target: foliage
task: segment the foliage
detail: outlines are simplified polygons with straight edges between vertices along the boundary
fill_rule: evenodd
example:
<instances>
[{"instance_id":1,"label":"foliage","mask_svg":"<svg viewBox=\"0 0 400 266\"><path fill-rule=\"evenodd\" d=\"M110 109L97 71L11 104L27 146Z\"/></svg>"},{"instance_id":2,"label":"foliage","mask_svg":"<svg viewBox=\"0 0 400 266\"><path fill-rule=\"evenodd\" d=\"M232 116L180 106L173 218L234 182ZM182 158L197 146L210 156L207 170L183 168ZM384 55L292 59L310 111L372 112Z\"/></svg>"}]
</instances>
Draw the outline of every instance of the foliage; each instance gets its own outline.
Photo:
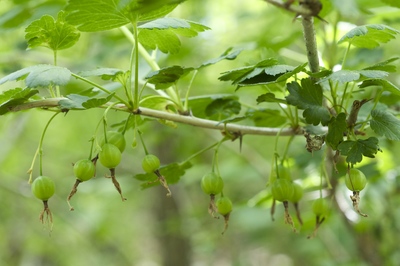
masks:
<instances>
[{"instance_id":1,"label":"foliage","mask_svg":"<svg viewBox=\"0 0 400 266\"><path fill-rule=\"evenodd\" d=\"M399 35L399 22L377 7L390 6L390 12L398 12L397 1L346 1L361 19L355 20L338 1L321 1L324 9L315 13L315 6L308 7L315 18L315 24L308 13L300 13L304 28L291 16L304 6L295 1L276 6L269 5L273 0L248 4L245 9L230 7L243 16L235 15L236 23L226 23L226 28L237 27L244 31L224 31L221 22L229 8L210 3L176 0L119 0L83 1L69 0L64 7L59 0L38 4L15 0L6 16L0 19L0 29L25 28L27 54L52 52L32 62L20 57L18 63L0 67L0 119L6 121L3 131L12 132L10 124L24 115L37 116L27 134L26 143L32 143L31 135L38 138L37 148L20 151L16 146L18 168L29 168L30 182L33 176L53 176L57 190L55 196L50 199L53 219L47 205L41 215L46 212L55 224L54 235L60 219L76 219L63 213L57 197L66 193L63 188L74 186L67 201L77 192L78 183L71 168L60 166L60 162L85 161L96 166L95 178L89 173L74 199L77 203L74 213L88 211L88 220L95 222L98 213L107 213L112 222L123 228L118 221L125 218L120 211L111 213L105 199L114 192L99 177L106 175L120 195L124 206L138 206L137 210L144 212L153 202L150 193L160 201L156 215L167 215L169 198L155 188L161 186L174 201L174 208L187 208L160 231L171 234L181 230L177 220L187 219L196 224L180 236L194 242L204 241L215 251L223 240L201 236L200 232L216 235L213 227L198 225L191 217L207 209L207 198L200 194L200 178L206 173L215 173L224 185L216 194L211 193L208 210L213 217L220 213L225 219L224 236L244 237L241 231L249 234L257 247L265 241L258 228L266 228L275 234L282 224L285 236L278 245L283 247L301 242L300 250L281 249L299 265L323 265L322 255L311 262L301 261L305 254L313 254L299 238L329 239L324 230L339 230L356 248L344 241L350 255L346 263L357 263L351 258L359 249L363 257L358 260L373 265L388 265L400 255L391 237L399 228L384 228L385 235L373 235L367 241L379 254L374 257L366 252L361 235L376 225L384 214L389 224L395 224L397 217L393 207L398 199L398 169L389 167L397 164L396 150L400 136L398 70L398 57L393 57ZM354 169L362 169L369 181L362 193L352 194L344 186L345 175ZM291 217L290 198L295 186L304 192L302 208L295 202L295 216ZM127 140L126 150L118 150L108 137L110 130L117 131ZM273 217L285 217L269 224L264 219L266 207ZM316 26L317 40L300 37L302 31L312 34ZM358 210L364 202L369 204L369 218ZM312 46L317 46L322 58L310 58ZM140 167L143 158L148 158L153 157L143 174ZM79 197L89 199L90 203L80 210ZM126 253L127 261L119 260L119 264L132 264L133 255ZM280 220L290 225L300 235L292 235ZM367 9L380 14L374 19L363 13ZM377 210L371 207L375 200L386 201ZM137 229L126 229L119 237L123 239ZM224 211L220 202L229 197L229 203ZM342 22L362 24L347 29ZM315 60L324 66L316 66L317 72L310 71ZM259 23L253 14L260 16L260 27L245 27ZM133 191L134 181L143 192ZM320 251L323 245L307 244ZM222 134L214 136L210 129L219 130ZM33 156L31 164L25 160L31 152ZM64 114L62 123L56 119L58 114ZM100 196L91 199L88 190ZM103 229L105 239L112 230ZM323 206L314 206L312 202L322 202ZM62 151L55 151L65 141ZM272 22L266 20L270 16L277 19ZM250 135L263 135L258 140ZM37 129L43 125L41 136ZM311 21L311 29L304 26ZM73 223L80 224L80 216ZM286 13L275 13L280 8ZM203 223L204 217L195 217ZM188 129L183 124L194 126Z\"/></svg>"}]
</instances>

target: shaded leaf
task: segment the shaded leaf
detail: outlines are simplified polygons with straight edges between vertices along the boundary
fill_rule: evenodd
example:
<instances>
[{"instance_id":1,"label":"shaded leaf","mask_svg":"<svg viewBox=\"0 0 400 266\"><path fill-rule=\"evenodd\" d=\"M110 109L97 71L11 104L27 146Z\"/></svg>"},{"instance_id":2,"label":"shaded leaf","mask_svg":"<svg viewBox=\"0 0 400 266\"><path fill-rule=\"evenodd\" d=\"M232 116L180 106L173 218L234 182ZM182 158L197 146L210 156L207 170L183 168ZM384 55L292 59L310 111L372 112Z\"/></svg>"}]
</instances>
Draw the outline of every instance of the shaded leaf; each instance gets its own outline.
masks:
<instances>
[{"instance_id":1,"label":"shaded leaf","mask_svg":"<svg viewBox=\"0 0 400 266\"><path fill-rule=\"evenodd\" d=\"M62 10L58 14L56 21L51 15L44 15L38 20L33 21L25 30L26 33L25 38L28 42L28 48L32 48L42 46L49 48L55 51L58 50L66 49L72 46L79 40L80 34L78 30L73 26L65 22L65 14Z\"/></svg>"},{"instance_id":2,"label":"shaded leaf","mask_svg":"<svg viewBox=\"0 0 400 266\"><path fill-rule=\"evenodd\" d=\"M380 0L383 2L391 6L395 7L400 8L400 2L397 0Z\"/></svg>"},{"instance_id":3,"label":"shaded leaf","mask_svg":"<svg viewBox=\"0 0 400 266\"><path fill-rule=\"evenodd\" d=\"M326 108L322 106L322 100L323 94L321 86L319 84L315 84L309 79L301 79L301 86L296 82L292 82L287 84L287 88L290 94L286 98L287 102L292 105L296 106L301 109L304 109L303 116L306 120L306 122L317 126L320 122L323 125L327 125L330 119L330 113Z\"/></svg>"},{"instance_id":4,"label":"shaded leaf","mask_svg":"<svg viewBox=\"0 0 400 266\"><path fill-rule=\"evenodd\" d=\"M28 87L33 88L41 86L42 87L46 87L50 85L66 85L69 81L71 76L71 72L67 68L51 65L38 65L27 67L12 73L0 79L0 85L8 81L12 81L16 80L25 79L25 82Z\"/></svg>"},{"instance_id":5,"label":"shaded leaf","mask_svg":"<svg viewBox=\"0 0 400 266\"><path fill-rule=\"evenodd\" d=\"M187 68L179 66L172 66L170 67L162 68L162 69L155 71L149 73L145 78L149 83L154 84L156 85L156 89L166 89L172 85L182 77L189 73L191 71L195 69L191 68Z\"/></svg>"},{"instance_id":6,"label":"shaded leaf","mask_svg":"<svg viewBox=\"0 0 400 266\"><path fill-rule=\"evenodd\" d=\"M370 49L378 47L381 44L386 43L393 39L397 37L396 35L400 33L400 31L388 26L379 24L373 24L367 25L359 26L351 30L347 33L340 39L338 43L349 42L353 45L360 48L368 48Z\"/></svg>"},{"instance_id":7,"label":"shaded leaf","mask_svg":"<svg viewBox=\"0 0 400 266\"><path fill-rule=\"evenodd\" d=\"M277 80L277 82L285 81L291 77L303 71L305 71L305 69L308 64L308 62L307 62L303 64L298 66L292 70L280 76Z\"/></svg>"},{"instance_id":8,"label":"shaded leaf","mask_svg":"<svg viewBox=\"0 0 400 266\"><path fill-rule=\"evenodd\" d=\"M217 99L225 99L238 100L238 96L237 95L229 94L214 94L210 95L206 95L190 97L189 100L189 105L188 105L192 114L197 117L202 118L208 118L208 117L205 112L206 107L212 102Z\"/></svg>"},{"instance_id":9,"label":"shaded leaf","mask_svg":"<svg viewBox=\"0 0 400 266\"><path fill-rule=\"evenodd\" d=\"M286 123L288 119L286 118L288 117L282 116L282 115L279 110L266 109L262 109L256 110L251 109L246 112L246 116L253 121L256 126L261 127L279 127Z\"/></svg>"},{"instance_id":10,"label":"shaded leaf","mask_svg":"<svg viewBox=\"0 0 400 266\"><path fill-rule=\"evenodd\" d=\"M400 139L400 120L392 114L381 110L372 110L371 115L372 119L370 122L371 129L379 135L384 136L391 140L395 140L399 141Z\"/></svg>"},{"instance_id":11,"label":"shaded leaf","mask_svg":"<svg viewBox=\"0 0 400 266\"><path fill-rule=\"evenodd\" d=\"M217 99L213 101L205 108L205 113L208 117L213 118L220 120L228 118L235 114L239 114L241 107L240 103L237 100L233 99Z\"/></svg>"},{"instance_id":12,"label":"shaded leaf","mask_svg":"<svg viewBox=\"0 0 400 266\"><path fill-rule=\"evenodd\" d=\"M95 108L105 104L110 101L114 94L112 94L107 97L103 98L93 98L89 99L81 104L86 109Z\"/></svg>"},{"instance_id":13,"label":"shaded leaf","mask_svg":"<svg viewBox=\"0 0 400 266\"><path fill-rule=\"evenodd\" d=\"M0 115L3 115L10 111L10 107L11 108L24 103L28 101L31 97L38 93L38 91L37 90L33 90L29 88L22 89L20 88L16 88L11 90L6 91L0 95Z\"/></svg>"},{"instance_id":14,"label":"shaded leaf","mask_svg":"<svg viewBox=\"0 0 400 266\"><path fill-rule=\"evenodd\" d=\"M267 94L263 94L257 97L257 104L264 102L276 102L285 104L287 103L286 100L277 98L275 96L273 93L265 93Z\"/></svg>"},{"instance_id":15,"label":"shaded leaf","mask_svg":"<svg viewBox=\"0 0 400 266\"><path fill-rule=\"evenodd\" d=\"M231 47L230 47L222 54L217 58L212 59L208 60L198 67L197 68L197 69L201 69L200 68L215 64L222 60L234 60L239 55L242 50L241 49L233 51L232 52L233 48Z\"/></svg>"},{"instance_id":16,"label":"shaded leaf","mask_svg":"<svg viewBox=\"0 0 400 266\"><path fill-rule=\"evenodd\" d=\"M368 80L364 80L359 86L361 88L363 88L371 86L377 86L382 87L383 90L388 91L394 94L399 95L400 95L400 88L399 88L389 81L382 79L366 79Z\"/></svg>"},{"instance_id":17,"label":"shaded leaf","mask_svg":"<svg viewBox=\"0 0 400 266\"><path fill-rule=\"evenodd\" d=\"M346 114L345 113L341 113L336 116L338 117L332 117L332 118L328 125L328 132L325 139L327 143L327 144L331 146L333 150L337 150L337 145L343 141L344 134L347 130Z\"/></svg>"},{"instance_id":18,"label":"shaded leaf","mask_svg":"<svg viewBox=\"0 0 400 266\"><path fill-rule=\"evenodd\" d=\"M393 65L389 64L400 59L400 57L396 57L389 59L385 61L381 62L369 67L363 69L366 70L379 70L389 72L396 72L397 68L395 65Z\"/></svg>"},{"instance_id":19,"label":"shaded leaf","mask_svg":"<svg viewBox=\"0 0 400 266\"><path fill-rule=\"evenodd\" d=\"M387 76L388 76L388 72L379 70L358 70L360 71L354 70L340 70L335 72L334 72L328 76L318 82L319 83L323 82L329 79L330 80L334 82L346 83L356 81L358 81L363 78L383 78Z\"/></svg>"},{"instance_id":20,"label":"shaded leaf","mask_svg":"<svg viewBox=\"0 0 400 266\"><path fill-rule=\"evenodd\" d=\"M379 143L378 139L374 137L370 137L370 138L363 140L360 139L355 141L351 140L347 140L340 143L337 147L339 151L340 151L342 155L347 156L346 161L347 162L353 165L362 161L363 156L371 158L374 158L376 153L379 151L381 151L378 144Z\"/></svg>"}]
</instances>

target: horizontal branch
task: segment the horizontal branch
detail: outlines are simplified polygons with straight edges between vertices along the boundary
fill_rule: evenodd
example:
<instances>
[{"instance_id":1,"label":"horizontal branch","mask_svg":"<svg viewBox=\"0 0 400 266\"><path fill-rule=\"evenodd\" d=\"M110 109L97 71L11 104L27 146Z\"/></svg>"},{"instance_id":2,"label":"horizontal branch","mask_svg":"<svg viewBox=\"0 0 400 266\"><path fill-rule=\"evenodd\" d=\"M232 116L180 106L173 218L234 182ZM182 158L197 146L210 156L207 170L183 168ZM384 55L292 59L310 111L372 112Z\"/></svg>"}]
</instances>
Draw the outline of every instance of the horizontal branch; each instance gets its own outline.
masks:
<instances>
[{"instance_id":1,"label":"horizontal branch","mask_svg":"<svg viewBox=\"0 0 400 266\"><path fill-rule=\"evenodd\" d=\"M198 118L191 116L182 115L141 107L137 111L133 112L135 115L139 115L181 123L203 128L218 130L224 130L241 134L242 135L257 135L274 136L278 134L283 136L296 135L302 134L302 131L289 128L282 129L278 128L260 127L232 124L228 123L226 125L217 121ZM59 108L59 102L62 100L69 100L66 98L49 98L47 99L34 101L21 104L10 108L9 111L16 112L36 108L40 108L44 109L51 108ZM131 112L124 104L113 105L113 108L126 112ZM109 106L108 104L103 107Z\"/></svg>"}]
</instances>

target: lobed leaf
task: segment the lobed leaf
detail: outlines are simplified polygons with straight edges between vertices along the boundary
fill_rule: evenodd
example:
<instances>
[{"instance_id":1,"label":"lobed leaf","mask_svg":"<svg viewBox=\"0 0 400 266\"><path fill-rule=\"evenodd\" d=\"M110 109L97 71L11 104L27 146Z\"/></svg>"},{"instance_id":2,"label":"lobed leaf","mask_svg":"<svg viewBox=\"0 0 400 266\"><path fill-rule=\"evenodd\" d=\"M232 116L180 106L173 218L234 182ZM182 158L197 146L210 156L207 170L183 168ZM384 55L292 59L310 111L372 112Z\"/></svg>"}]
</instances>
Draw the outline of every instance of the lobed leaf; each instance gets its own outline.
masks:
<instances>
[{"instance_id":1,"label":"lobed leaf","mask_svg":"<svg viewBox=\"0 0 400 266\"><path fill-rule=\"evenodd\" d=\"M50 85L66 85L69 81L71 77L71 72L66 68L52 65L42 64L43 65L38 65L27 67L12 73L0 79L0 85L6 82L11 81L25 79L26 86L31 88L40 87L46 87Z\"/></svg>"},{"instance_id":2,"label":"lobed leaf","mask_svg":"<svg viewBox=\"0 0 400 266\"><path fill-rule=\"evenodd\" d=\"M337 147L339 151L340 151L342 155L347 156L346 161L347 162L353 165L362 161L363 155L370 158L374 158L376 153L379 151L381 151L378 144L379 143L378 139L374 137L369 138L364 140L359 139L355 141L351 140L347 140L340 143Z\"/></svg>"},{"instance_id":3,"label":"lobed leaf","mask_svg":"<svg viewBox=\"0 0 400 266\"><path fill-rule=\"evenodd\" d=\"M371 86L377 86L382 87L383 90L388 91L396 95L399 95L400 97L400 88L399 88L389 81L388 81L384 79L366 79L368 80L364 80L359 86L361 88L363 88Z\"/></svg>"},{"instance_id":4,"label":"lobed leaf","mask_svg":"<svg viewBox=\"0 0 400 266\"><path fill-rule=\"evenodd\" d=\"M213 94L211 95L206 95L191 97L189 99L189 107L192 114L197 117L202 118L206 118L208 117L205 112L206 107L214 101L218 99L229 99L238 101L238 97L237 95L229 94Z\"/></svg>"},{"instance_id":5,"label":"lobed leaf","mask_svg":"<svg viewBox=\"0 0 400 266\"><path fill-rule=\"evenodd\" d=\"M400 59L400 57L394 57L392 58L387 60L373 65L369 67L363 69L366 70L379 70L389 72L396 72L397 68L395 65L389 64Z\"/></svg>"},{"instance_id":6,"label":"lobed leaf","mask_svg":"<svg viewBox=\"0 0 400 266\"><path fill-rule=\"evenodd\" d=\"M37 94L38 92L37 90L33 90L29 88L22 89L20 88L16 88L14 89L5 91L5 92L0 95L0 115L3 115L10 111L11 108L24 103L28 101L31 97Z\"/></svg>"},{"instance_id":7,"label":"lobed leaf","mask_svg":"<svg viewBox=\"0 0 400 266\"><path fill-rule=\"evenodd\" d=\"M400 120L393 115L393 114L380 110L372 110L371 115L372 118L370 122L371 129L376 133L381 136L384 136L390 140L395 140L399 141L400 139Z\"/></svg>"},{"instance_id":8,"label":"lobed leaf","mask_svg":"<svg viewBox=\"0 0 400 266\"><path fill-rule=\"evenodd\" d=\"M332 117L330 122L328 124L328 132L325 139L326 139L327 144L332 147L333 150L337 150L337 146L343 141L344 134L347 130L346 114L345 113L341 113L336 116L337 117Z\"/></svg>"},{"instance_id":9,"label":"lobed leaf","mask_svg":"<svg viewBox=\"0 0 400 266\"><path fill-rule=\"evenodd\" d=\"M165 53L169 53L174 54L178 52L181 45L178 35L188 37L192 37L197 36L198 32L200 32L211 29L201 24L181 19L173 18L162 18L144 24L138 27L140 29L138 37L139 42L145 47L153 50L157 48L161 51Z\"/></svg>"},{"instance_id":10,"label":"lobed leaf","mask_svg":"<svg viewBox=\"0 0 400 266\"><path fill-rule=\"evenodd\" d=\"M296 106L301 109L304 109L303 116L306 120L306 122L317 126L320 122L323 125L327 125L330 119L330 113L326 108L322 106L322 102L323 94L321 86L312 82L310 78L306 79L301 79L301 86L296 82L292 82L287 84L287 88L289 92L289 96L286 96L287 103Z\"/></svg>"},{"instance_id":11,"label":"lobed leaf","mask_svg":"<svg viewBox=\"0 0 400 266\"><path fill-rule=\"evenodd\" d=\"M396 35L400 33L400 31L388 26L379 24L371 24L367 25L359 26L351 30L347 33L340 39L338 43L348 42L353 45L360 48L366 48L370 49L378 47L381 44L386 43L393 39L397 37Z\"/></svg>"},{"instance_id":12,"label":"lobed leaf","mask_svg":"<svg viewBox=\"0 0 400 266\"><path fill-rule=\"evenodd\" d=\"M173 66L169 67L163 68L162 69L155 71L150 72L145 78L149 83L154 84L156 85L156 89L166 89L172 85L176 82L182 77L186 75L193 70L195 69L191 68L187 68L180 66Z\"/></svg>"},{"instance_id":13,"label":"lobed leaf","mask_svg":"<svg viewBox=\"0 0 400 266\"><path fill-rule=\"evenodd\" d=\"M25 30L26 33L25 38L28 42L28 48L32 48L42 46L52 49L54 51L59 50L66 49L72 46L79 40L80 34L78 30L73 26L65 22L65 15L64 11L59 11L56 21L51 15L44 15L39 19L32 22Z\"/></svg>"},{"instance_id":14,"label":"lobed leaf","mask_svg":"<svg viewBox=\"0 0 400 266\"><path fill-rule=\"evenodd\" d=\"M222 120L228 118L235 114L239 114L239 113L241 109L241 104L237 100L227 98L229 99L217 99L213 101L208 105L206 106L205 113L210 119L215 118L213 119Z\"/></svg>"},{"instance_id":15,"label":"lobed leaf","mask_svg":"<svg viewBox=\"0 0 400 266\"><path fill-rule=\"evenodd\" d=\"M82 109L85 109L82 104L90 99L89 97L77 94L70 94L66 96L67 99L60 100L58 103L60 108L60 109L65 110Z\"/></svg>"},{"instance_id":16,"label":"lobed leaf","mask_svg":"<svg viewBox=\"0 0 400 266\"><path fill-rule=\"evenodd\" d=\"M257 100L257 104L259 104L263 102L276 102L286 104L287 102L286 100L277 98L276 99L275 94L271 93L265 93L267 94L263 94L257 97L256 102Z\"/></svg>"},{"instance_id":17,"label":"lobed leaf","mask_svg":"<svg viewBox=\"0 0 400 266\"><path fill-rule=\"evenodd\" d=\"M361 79L370 78L383 78L387 76L388 76L388 72L380 70L366 69L364 70L341 70L334 72L321 80L317 83L321 83L327 80L330 80L334 82L345 83L351 82L358 81Z\"/></svg>"}]
</instances>

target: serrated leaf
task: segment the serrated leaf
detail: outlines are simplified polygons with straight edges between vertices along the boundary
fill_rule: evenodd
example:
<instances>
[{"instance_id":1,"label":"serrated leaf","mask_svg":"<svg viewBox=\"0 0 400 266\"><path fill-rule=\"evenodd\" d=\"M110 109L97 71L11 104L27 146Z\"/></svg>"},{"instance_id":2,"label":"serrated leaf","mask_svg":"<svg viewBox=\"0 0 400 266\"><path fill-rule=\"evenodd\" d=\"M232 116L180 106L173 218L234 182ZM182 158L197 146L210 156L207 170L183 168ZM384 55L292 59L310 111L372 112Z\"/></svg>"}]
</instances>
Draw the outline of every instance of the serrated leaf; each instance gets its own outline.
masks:
<instances>
[{"instance_id":1,"label":"serrated leaf","mask_svg":"<svg viewBox=\"0 0 400 266\"><path fill-rule=\"evenodd\" d=\"M354 70L339 70L320 80L318 83L321 83L329 79L330 80L334 82L346 83L356 81L358 81L363 78L383 78L387 76L388 76L388 72L379 70L358 70L360 71Z\"/></svg>"},{"instance_id":2,"label":"serrated leaf","mask_svg":"<svg viewBox=\"0 0 400 266\"><path fill-rule=\"evenodd\" d=\"M400 96L400 88L399 88L389 81L382 79L367 79L369 80L365 80L358 86L361 88L363 88L371 86L377 86L382 87L383 90L388 91L392 93Z\"/></svg>"},{"instance_id":3,"label":"serrated leaf","mask_svg":"<svg viewBox=\"0 0 400 266\"><path fill-rule=\"evenodd\" d=\"M207 106L205 110L205 114L211 119L213 119L222 120L230 117L235 114L239 114L239 113L241 109L241 105L237 100L231 99L216 99L208 105Z\"/></svg>"},{"instance_id":4,"label":"serrated leaf","mask_svg":"<svg viewBox=\"0 0 400 266\"><path fill-rule=\"evenodd\" d=\"M384 111L378 110L373 110L371 113L372 120L370 122L371 129L379 135L384 136L390 140L395 140L399 141L400 139L400 120L397 118L392 114Z\"/></svg>"},{"instance_id":5,"label":"serrated leaf","mask_svg":"<svg viewBox=\"0 0 400 266\"><path fill-rule=\"evenodd\" d=\"M241 49L233 51L232 52L233 48L231 47L230 47L222 54L217 58L212 59L208 60L199 66L197 69L218 63L219 61L226 60L234 60L239 55L242 50Z\"/></svg>"},{"instance_id":6,"label":"serrated leaf","mask_svg":"<svg viewBox=\"0 0 400 266\"><path fill-rule=\"evenodd\" d=\"M319 84L315 84L309 79L301 79L301 86L296 82L292 82L287 84L287 88L290 94L286 98L287 102L292 105L296 106L301 109L304 109L303 116L306 120L306 122L317 126L320 122L323 125L327 125L330 119L330 113L326 108L322 106L322 102L323 94L321 86Z\"/></svg>"},{"instance_id":7,"label":"serrated leaf","mask_svg":"<svg viewBox=\"0 0 400 266\"><path fill-rule=\"evenodd\" d=\"M190 169L193 165L189 162L184 162L186 163L172 163L168 165L162 166L159 169L159 170L161 174L166 180L168 184L173 184L177 183L184 174L185 174L186 170ZM156 180L157 180L157 176L153 173L148 173L144 174L138 174L134 176L134 178L140 181L141 181L145 182L141 184L141 188L144 189L155 186L159 185L159 182L152 182Z\"/></svg>"},{"instance_id":8,"label":"serrated leaf","mask_svg":"<svg viewBox=\"0 0 400 266\"><path fill-rule=\"evenodd\" d=\"M64 110L81 109L85 109L82 104L90 99L89 97L80 95L78 94L70 94L66 96L67 99L60 100L58 103L60 108L60 109Z\"/></svg>"},{"instance_id":9,"label":"serrated leaf","mask_svg":"<svg viewBox=\"0 0 400 266\"><path fill-rule=\"evenodd\" d=\"M360 48L366 48L370 49L378 47L381 44L386 43L393 39L397 37L396 35L400 33L400 31L388 26L379 24L373 24L367 25L359 26L351 30L340 39L338 43L349 42L353 45Z\"/></svg>"},{"instance_id":10,"label":"serrated leaf","mask_svg":"<svg viewBox=\"0 0 400 266\"><path fill-rule=\"evenodd\" d=\"M100 76L102 79L107 80L113 80L119 75L123 73L124 73L124 71L120 69L112 68L97 68L97 69L79 72L79 75L83 77Z\"/></svg>"},{"instance_id":11,"label":"serrated leaf","mask_svg":"<svg viewBox=\"0 0 400 266\"><path fill-rule=\"evenodd\" d=\"M12 73L0 79L0 85L6 82L15 80L24 79L27 86L31 88L40 87L46 87L50 85L66 85L69 81L71 76L71 72L67 68L51 65L46 65L38 65L27 67Z\"/></svg>"},{"instance_id":12,"label":"serrated leaf","mask_svg":"<svg viewBox=\"0 0 400 266\"><path fill-rule=\"evenodd\" d=\"M179 80L182 77L186 75L191 71L195 69L191 68L187 68L180 66L173 66L169 67L163 68L162 69L155 71L150 72L145 78L149 83L154 84L156 85L156 89L165 89L169 87Z\"/></svg>"},{"instance_id":13,"label":"serrated leaf","mask_svg":"<svg viewBox=\"0 0 400 266\"><path fill-rule=\"evenodd\" d=\"M28 48L32 48L42 46L52 49L54 51L59 50L66 49L72 46L79 40L80 34L78 30L74 26L69 24L65 22L65 14L62 10L58 14L56 21L51 15L44 15L38 20L33 21L25 30L26 33L25 38L28 42Z\"/></svg>"},{"instance_id":14,"label":"serrated leaf","mask_svg":"<svg viewBox=\"0 0 400 266\"><path fill-rule=\"evenodd\" d=\"M114 94L112 94L107 97L103 98L93 98L89 99L81 104L86 109L95 108L105 104L110 101Z\"/></svg>"},{"instance_id":15,"label":"serrated leaf","mask_svg":"<svg viewBox=\"0 0 400 266\"><path fill-rule=\"evenodd\" d=\"M378 139L374 137L370 137L370 138L363 140L360 139L355 141L351 140L344 141L340 143L337 147L339 151L340 151L342 155L347 156L346 161L347 162L353 165L362 161L363 156L371 158L374 158L376 153L379 151L381 151L378 144L379 143Z\"/></svg>"},{"instance_id":16,"label":"serrated leaf","mask_svg":"<svg viewBox=\"0 0 400 266\"><path fill-rule=\"evenodd\" d=\"M11 108L24 103L28 101L31 97L38 93L38 91L36 90L32 90L29 88L22 89L20 88L14 88L16 89L9 90L0 95L0 115L3 115L10 111Z\"/></svg>"},{"instance_id":17,"label":"serrated leaf","mask_svg":"<svg viewBox=\"0 0 400 266\"><path fill-rule=\"evenodd\" d=\"M67 17L68 22L77 26L80 31L91 32L108 30L120 27L132 22L136 22L152 20L164 16L172 11L182 0L149 0L145 1L139 0L87 0L83 1L79 0L70 0L65 10L70 12Z\"/></svg>"},{"instance_id":18,"label":"serrated leaf","mask_svg":"<svg viewBox=\"0 0 400 266\"><path fill-rule=\"evenodd\" d=\"M259 104L263 102L276 102L285 104L287 103L286 100L277 98L276 99L275 94L271 93L265 93L267 94L263 94L257 97L257 104Z\"/></svg>"},{"instance_id":19,"label":"serrated leaf","mask_svg":"<svg viewBox=\"0 0 400 266\"><path fill-rule=\"evenodd\" d=\"M208 105L214 101L218 99L225 99L238 100L238 96L233 94L212 94L210 95L206 95L190 97L189 100L189 107L191 112L195 117L204 118L208 118L206 114L205 115L205 110Z\"/></svg>"},{"instance_id":20,"label":"serrated leaf","mask_svg":"<svg viewBox=\"0 0 400 266\"><path fill-rule=\"evenodd\" d=\"M278 82L278 78L288 72L294 71L294 67L286 65L279 65L276 59L271 58L262 61L252 66L244 67L235 69L221 73L222 74L219 78L219 80L224 81L232 81L232 85L238 85L238 88L243 86L262 85Z\"/></svg>"},{"instance_id":21,"label":"serrated leaf","mask_svg":"<svg viewBox=\"0 0 400 266\"><path fill-rule=\"evenodd\" d=\"M246 112L246 116L254 122L255 126L262 127L279 127L286 123L287 121L287 117L283 116L282 115L279 110L266 109L262 109L256 110L251 109Z\"/></svg>"},{"instance_id":22,"label":"serrated leaf","mask_svg":"<svg viewBox=\"0 0 400 266\"><path fill-rule=\"evenodd\" d=\"M162 18L144 24L138 27L140 29L138 37L139 42L145 47L153 50L157 48L161 51L165 53L169 53L174 54L178 52L181 45L178 35L188 37L192 37L197 36L198 32L200 32L211 29L201 24L181 19L173 18Z\"/></svg>"},{"instance_id":23,"label":"serrated leaf","mask_svg":"<svg viewBox=\"0 0 400 266\"><path fill-rule=\"evenodd\" d=\"M291 77L303 71L305 71L305 69L308 64L308 62L307 62L303 64L298 66L292 70L280 76L277 80L277 82L285 81Z\"/></svg>"},{"instance_id":24,"label":"serrated leaf","mask_svg":"<svg viewBox=\"0 0 400 266\"><path fill-rule=\"evenodd\" d=\"M385 61L381 62L369 67L363 69L366 70L379 70L389 72L396 72L397 68L395 65L393 65L389 64L400 59L400 57L396 57L389 59Z\"/></svg>"},{"instance_id":25,"label":"serrated leaf","mask_svg":"<svg viewBox=\"0 0 400 266\"><path fill-rule=\"evenodd\" d=\"M325 139L328 145L332 147L333 150L337 150L337 146L343 141L344 134L347 130L346 114L345 113L341 113L336 116L338 117L332 117L332 118L328 125L328 132Z\"/></svg>"}]
</instances>

